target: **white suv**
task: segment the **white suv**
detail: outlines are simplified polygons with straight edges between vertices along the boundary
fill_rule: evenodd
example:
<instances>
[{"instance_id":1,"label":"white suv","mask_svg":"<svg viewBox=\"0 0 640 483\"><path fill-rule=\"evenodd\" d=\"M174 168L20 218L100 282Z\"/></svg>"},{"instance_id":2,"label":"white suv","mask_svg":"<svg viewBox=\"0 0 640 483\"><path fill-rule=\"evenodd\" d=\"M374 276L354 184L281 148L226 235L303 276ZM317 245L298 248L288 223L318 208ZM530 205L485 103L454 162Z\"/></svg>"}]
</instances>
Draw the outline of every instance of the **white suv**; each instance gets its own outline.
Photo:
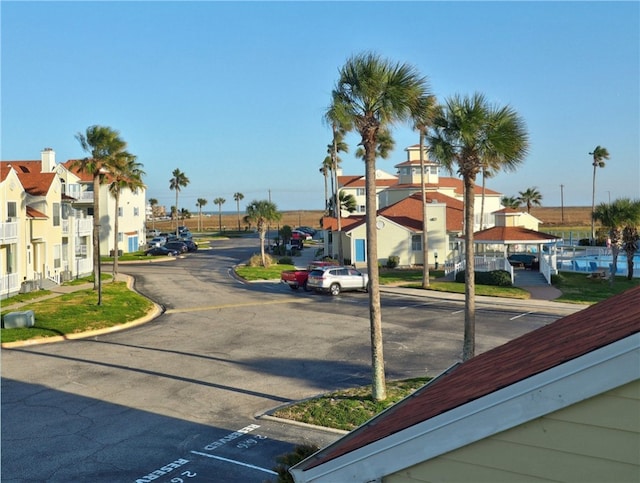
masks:
<instances>
[{"instance_id":1,"label":"white suv","mask_svg":"<svg viewBox=\"0 0 640 483\"><path fill-rule=\"evenodd\" d=\"M368 284L369 282L368 275L350 267L340 266L331 266L327 267L322 267L312 270L309 274L307 282L307 287L312 290L329 292L332 295L337 295L343 291L363 290L368 292Z\"/></svg>"}]
</instances>

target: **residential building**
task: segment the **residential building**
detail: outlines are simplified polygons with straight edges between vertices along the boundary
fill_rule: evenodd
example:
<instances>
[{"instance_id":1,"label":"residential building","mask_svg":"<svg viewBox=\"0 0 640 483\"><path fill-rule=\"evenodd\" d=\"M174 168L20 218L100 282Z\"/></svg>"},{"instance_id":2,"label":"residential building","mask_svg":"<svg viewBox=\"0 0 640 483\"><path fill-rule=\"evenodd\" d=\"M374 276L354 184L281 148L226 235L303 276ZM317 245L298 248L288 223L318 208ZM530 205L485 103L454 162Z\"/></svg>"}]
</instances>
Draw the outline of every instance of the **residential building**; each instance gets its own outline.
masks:
<instances>
[{"instance_id":1,"label":"residential building","mask_svg":"<svg viewBox=\"0 0 640 483\"><path fill-rule=\"evenodd\" d=\"M70 198L65 194L64 183L55 171L54 152L46 148L41 154L41 161L0 161L0 297L5 298L20 292L26 292L44 287L45 283L59 283L64 280L91 273L91 231L92 219L72 207Z\"/></svg>"},{"instance_id":2,"label":"residential building","mask_svg":"<svg viewBox=\"0 0 640 483\"><path fill-rule=\"evenodd\" d=\"M340 169L337 178L339 191L347 195L352 195L356 202L356 210L353 215L363 215L366 211L366 207L365 176L343 176ZM390 187L398 183L398 177L379 169L375 171L376 185L376 193L378 194ZM340 216L345 217L352 215L343 209Z\"/></svg>"},{"instance_id":3,"label":"residential building","mask_svg":"<svg viewBox=\"0 0 640 483\"><path fill-rule=\"evenodd\" d=\"M17 293L42 288L48 283L59 283L64 280L92 274L93 269L93 245L92 241L93 219L93 185L90 175L79 172L72 160L62 164L56 162L54 149L46 148L41 153L41 160L9 161L0 161L0 297L5 298ZM126 189L121 192L119 213L115 214L115 200L104 183L101 187L100 200L101 215L100 232L100 253L106 255L112 253L115 247L113 228L115 216L119 216L118 249L124 252L137 251L145 242L145 189L132 190Z\"/></svg>"},{"instance_id":4,"label":"residential building","mask_svg":"<svg viewBox=\"0 0 640 483\"><path fill-rule=\"evenodd\" d=\"M296 483L331 483L339 481L387 483L449 481L565 481L636 482L640 479L640 339L640 286L566 317L452 367L412 394L353 431L290 469Z\"/></svg>"}]
</instances>

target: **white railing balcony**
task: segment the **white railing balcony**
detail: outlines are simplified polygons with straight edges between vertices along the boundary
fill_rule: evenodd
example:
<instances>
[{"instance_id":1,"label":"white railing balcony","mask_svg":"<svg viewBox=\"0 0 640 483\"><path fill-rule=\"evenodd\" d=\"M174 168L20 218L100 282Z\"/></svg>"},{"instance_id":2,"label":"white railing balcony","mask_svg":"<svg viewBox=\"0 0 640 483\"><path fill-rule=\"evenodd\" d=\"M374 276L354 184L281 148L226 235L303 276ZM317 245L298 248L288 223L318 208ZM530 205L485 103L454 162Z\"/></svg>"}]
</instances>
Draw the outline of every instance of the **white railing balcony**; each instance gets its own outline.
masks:
<instances>
[{"instance_id":1,"label":"white railing balcony","mask_svg":"<svg viewBox=\"0 0 640 483\"><path fill-rule=\"evenodd\" d=\"M18 237L18 222L6 222L4 223L0 223L0 243L9 243L17 241Z\"/></svg>"},{"instance_id":2,"label":"white railing balcony","mask_svg":"<svg viewBox=\"0 0 640 483\"><path fill-rule=\"evenodd\" d=\"M93 264L91 259L85 258L77 258L75 261L76 266L74 267L76 271L76 275L81 276L92 273L93 269Z\"/></svg>"},{"instance_id":3,"label":"white railing balcony","mask_svg":"<svg viewBox=\"0 0 640 483\"><path fill-rule=\"evenodd\" d=\"M10 293L14 292L19 291L20 287L19 274L17 273L12 273L6 275L0 276L0 293Z\"/></svg>"},{"instance_id":4,"label":"white railing balcony","mask_svg":"<svg viewBox=\"0 0 640 483\"><path fill-rule=\"evenodd\" d=\"M94 198L94 194L93 191L84 191L79 194L79 195L77 199L78 201L83 202L92 202Z\"/></svg>"},{"instance_id":5,"label":"white railing balcony","mask_svg":"<svg viewBox=\"0 0 640 483\"><path fill-rule=\"evenodd\" d=\"M80 236L85 236L89 235L92 231L93 227L93 221L92 217L87 218L76 219L76 230L75 235Z\"/></svg>"}]
</instances>

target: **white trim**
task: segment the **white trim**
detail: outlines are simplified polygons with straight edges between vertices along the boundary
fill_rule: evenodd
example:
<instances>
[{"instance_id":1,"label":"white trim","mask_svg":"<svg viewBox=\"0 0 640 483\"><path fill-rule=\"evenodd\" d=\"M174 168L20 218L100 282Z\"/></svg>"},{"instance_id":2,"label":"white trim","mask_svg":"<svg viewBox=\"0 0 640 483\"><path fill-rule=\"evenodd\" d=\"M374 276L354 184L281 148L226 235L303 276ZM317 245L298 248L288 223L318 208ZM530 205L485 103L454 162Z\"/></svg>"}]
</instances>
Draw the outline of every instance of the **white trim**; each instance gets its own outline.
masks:
<instances>
[{"instance_id":1,"label":"white trim","mask_svg":"<svg viewBox=\"0 0 640 483\"><path fill-rule=\"evenodd\" d=\"M487 395L327 462L305 471L293 468L291 472L296 482L329 482L342 481L363 482L380 481L383 477L532 420L634 381L640 379L640 332Z\"/></svg>"}]
</instances>

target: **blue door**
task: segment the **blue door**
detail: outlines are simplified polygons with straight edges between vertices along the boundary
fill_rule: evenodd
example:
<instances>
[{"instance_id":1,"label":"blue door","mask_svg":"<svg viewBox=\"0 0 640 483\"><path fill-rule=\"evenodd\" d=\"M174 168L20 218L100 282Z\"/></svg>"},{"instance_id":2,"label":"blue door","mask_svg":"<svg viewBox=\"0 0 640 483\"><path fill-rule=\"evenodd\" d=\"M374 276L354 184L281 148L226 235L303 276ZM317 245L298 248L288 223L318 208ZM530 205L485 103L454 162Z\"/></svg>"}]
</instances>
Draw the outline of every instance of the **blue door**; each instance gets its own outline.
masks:
<instances>
[{"instance_id":1,"label":"blue door","mask_svg":"<svg viewBox=\"0 0 640 483\"><path fill-rule=\"evenodd\" d=\"M355 239L355 262L364 262L366 261L365 250L365 239Z\"/></svg>"},{"instance_id":2,"label":"blue door","mask_svg":"<svg viewBox=\"0 0 640 483\"><path fill-rule=\"evenodd\" d=\"M136 252L138 249L138 235L131 237L128 238L128 252Z\"/></svg>"}]
</instances>

